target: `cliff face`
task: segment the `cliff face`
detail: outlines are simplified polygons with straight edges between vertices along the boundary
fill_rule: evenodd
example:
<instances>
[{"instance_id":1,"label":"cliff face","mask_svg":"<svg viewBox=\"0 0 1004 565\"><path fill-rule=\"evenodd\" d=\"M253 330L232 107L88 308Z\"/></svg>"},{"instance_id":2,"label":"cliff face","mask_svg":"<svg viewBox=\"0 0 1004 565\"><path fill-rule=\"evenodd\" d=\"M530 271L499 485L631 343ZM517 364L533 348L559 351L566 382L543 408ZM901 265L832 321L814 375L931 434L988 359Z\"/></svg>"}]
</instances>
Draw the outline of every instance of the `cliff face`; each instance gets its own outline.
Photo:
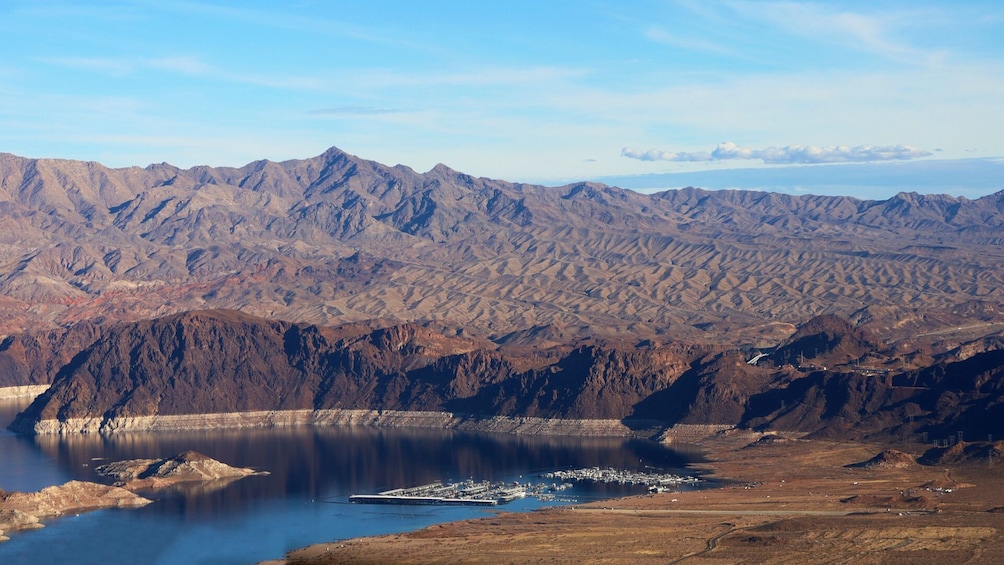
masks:
<instances>
[{"instance_id":1,"label":"cliff face","mask_svg":"<svg viewBox=\"0 0 1004 565\"><path fill-rule=\"evenodd\" d=\"M95 342L100 336L101 330L100 326L89 323L81 323L66 329L44 330L8 336L0 340L0 387L35 385L46 385L50 383L54 374L80 351Z\"/></svg>"},{"instance_id":2,"label":"cliff face","mask_svg":"<svg viewBox=\"0 0 1004 565\"><path fill-rule=\"evenodd\" d=\"M459 336L449 337L412 324L366 331L356 327L334 329L265 320L230 311L207 311L182 314L109 328L101 340L80 352L56 374L52 387L19 416L13 428L29 431L39 421L91 420L100 422L142 416L163 416L285 410L343 409L358 410L445 411L486 416L609 419L628 417L635 402L672 382L690 363L686 353L664 351L617 351L594 346L553 353L555 361L542 366L519 369L519 365L540 365L495 349L493 344Z\"/></svg>"},{"instance_id":3,"label":"cliff face","mask_svg":"<svg viewBox=\"0 0 1004 565\"><path fill-rule=\"evenodd\" d=\"M723 354L708 355L696 361L670 386L648 397L636 406L634 416L644 418L684 424L720 424L739 425L745 423L749 403L754 396L770 389L778 383L790 380L790 374L747 364L746 359L736 351Z\"/></svg>"},{"instance_id":4,"label":"cliff face","mask_svg":"<svg viewBox=\"0 0 1004 565\"><path fill-rule=\"evenodd\" d=\"M185 314L113 328L104 339L85 349L55 375L54 381L68 385L51 388L45 395L50 400L39 414L43 418L76 418L101 414L112 416L203 413L252 410L265 404L278 409L310 408L310 392L317 384L309 382L310 374L297 366L295 355L312 336L291 330L289 323L253 321L230 312L202 312Z\"/></svg>"},{"instance_id":5,"label":"cliff face","mask_svg":"<svg viewBox=\"0 0 1004 565\"><path fill-rule=\"evenodd\" d=\"M376 327L361 324L332 328L272 321L230 311L202 311L111 327L58 371L51 388L19 415L11 428L28 433L65 433L79 431L314 424L468 426L467 417L484 420L497 430L593 429L585 424L557 427L545 423L554 420L606 422L595 429L626 430L619 422L714 425L808 432L823 437L946 437L961 430L971 437L1004 433L1004 351L992 350L961 359L947 355L927 368L905 371L859 367L858 359L822 370L821 360L848 353L846 347L824 348L801 369L770 360L791 354L783 346L755 367L740 352L677 344L640 348L590 344L541 351L500 347L453 330L405 324ZM883 349L843 320L819 320L805 324L791 342L797 345L808 339L865 348L872 363L882 359Z\"/></svg>"}]
</instances>

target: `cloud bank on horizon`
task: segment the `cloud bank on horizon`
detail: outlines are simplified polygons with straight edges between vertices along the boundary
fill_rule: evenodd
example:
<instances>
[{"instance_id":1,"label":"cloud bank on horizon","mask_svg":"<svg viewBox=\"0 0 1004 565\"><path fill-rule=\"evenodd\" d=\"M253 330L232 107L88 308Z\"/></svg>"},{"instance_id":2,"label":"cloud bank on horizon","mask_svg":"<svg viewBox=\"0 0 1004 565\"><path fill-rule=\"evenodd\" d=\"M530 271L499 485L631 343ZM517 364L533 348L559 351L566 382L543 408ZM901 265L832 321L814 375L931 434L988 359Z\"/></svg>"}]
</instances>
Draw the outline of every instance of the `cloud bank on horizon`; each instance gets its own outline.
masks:
<instances>
[{"instance_id":1,"label":"cloud bank on horizon","mask_svg":"<svg viewBox=\"0 0 1004 565\"><path fill-rule=\"evenodd\" d=\"M169 162L178 166L213 165L239 166L260 159L282 160L317 156L332 145L370 160L427 170L441 162L472 175L527 182L719 170L745 163L749 168L809 164L1004 157L1004 15L999 0L906 0L821 2L805 0L701 0L446 2L277 2L216 0L7 0L0 9L0 153L99 161L113 167Z\"/></svg>"},{"instance_id":2,"label":"cloud bank on horizon","mask_svg":"<svg viewBox=\"0 0 1004 565\"><path fill-rule=\"evenodd\" d=\"M759 160L766 164L812 164L835 163L860 163L881 161L908 160L929 156L933 153L908 145L882 146L861 145L852 147L843 146L820 147L809 145L790 145L779 148L773 146L762 149L753 149L740 146L732 142L723 142L712 151L694 152L671 152L654 149L644 151L626 147L621 150L621 156L644 161L700 162L735 160Z\"/></svg>"}]
</instances>

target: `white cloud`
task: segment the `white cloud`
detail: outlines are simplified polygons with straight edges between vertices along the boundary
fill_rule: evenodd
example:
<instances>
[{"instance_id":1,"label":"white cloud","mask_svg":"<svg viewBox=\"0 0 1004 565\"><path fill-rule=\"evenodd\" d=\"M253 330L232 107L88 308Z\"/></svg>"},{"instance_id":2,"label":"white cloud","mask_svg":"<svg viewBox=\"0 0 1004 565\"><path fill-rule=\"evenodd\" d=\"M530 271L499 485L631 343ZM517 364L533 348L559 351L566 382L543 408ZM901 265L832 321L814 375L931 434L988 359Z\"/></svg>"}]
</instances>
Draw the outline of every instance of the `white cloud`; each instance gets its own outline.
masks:
<instances>
[{"instance_id":1,"label":"white cloud","mask_svg":"<svg viewBox=\"0 0 1004 565\"><path fill-rule=\"evenodd\" d=\"M625 147L620 154L625 157L646 161L703 162L730 160L760 160L767 164L808 164L865 162L907 160L929 156L933 153L908 145L882 146L865 145L820 147L811 145L790 145L780 148L771 146L764 149L753 149L741 146L729 141L720 144L710 152L670 152L653 149L645 151Z\"/></svg>"},{"instance_id":2,"label":"white cloud","mask_svg":"<svg viewBox=\"0 0 1004 565\"><path fill-rule=\"evenodd\" d=\"M739 146L732 142L728 141L718 145L711 153L711 160L742 159L750 159L754 158L754 151L748 148Z\"/></svg>"},{"instance_id":3,"label":"white cloud","mask_svg":"<svg viewBox=\"0 0 1004 565\"><path fill-rule=\"evenodd\" d=\"M654 149L645 151L637 149L624 147L621 152L622 156L643 161L665 161L688 162L702 162L712 160L711 154L707 152L696 152L692 153L682 152L670 152Z\"/></svg>"}]
</instances>

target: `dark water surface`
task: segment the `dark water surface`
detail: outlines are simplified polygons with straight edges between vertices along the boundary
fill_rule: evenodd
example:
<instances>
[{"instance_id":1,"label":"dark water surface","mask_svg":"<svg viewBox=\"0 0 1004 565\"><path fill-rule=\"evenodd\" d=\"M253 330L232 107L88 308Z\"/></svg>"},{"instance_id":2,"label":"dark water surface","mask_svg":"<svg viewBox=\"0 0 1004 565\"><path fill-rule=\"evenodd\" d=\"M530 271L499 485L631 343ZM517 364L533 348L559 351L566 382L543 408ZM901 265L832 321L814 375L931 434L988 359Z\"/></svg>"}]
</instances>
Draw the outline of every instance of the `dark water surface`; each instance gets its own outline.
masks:
<instances>
[{"instance_id":1,"label":"dark water surface","mask_svg":"<svg viewBox=\"0 0 1004 565\"><path fill-rule=\"evenodd\" d=\"M538 473L547 470L595 466L639 470L651 467L668 471L679 470L695 457L646 441L609 438L575 438L474 434L435 430L303 427L287 429L138 433L33 438L0 431L0 488L9 491L33 491L73 479L108 483L92 469L106 462L139 458L163 458L191 449L231 465L269 471L268 476L253 476L225 484L200 484L143 494L156 502L140 509L104 510L46 521L46 528L10 534L11 540L0 544L0 563L250 563L282 557L289 550L324 541L412 530L437 523L488 515L493 510L471 507L364 505L347 503L348 495L451 480L535 481ZM560 493L563 499L585 501L640 492L626 487L577 488ZM0 400L0 427L5 427L28 401ZM498 507L508 511L523 511L557 503L528 498Z\"/></svg>"}]
</instances>

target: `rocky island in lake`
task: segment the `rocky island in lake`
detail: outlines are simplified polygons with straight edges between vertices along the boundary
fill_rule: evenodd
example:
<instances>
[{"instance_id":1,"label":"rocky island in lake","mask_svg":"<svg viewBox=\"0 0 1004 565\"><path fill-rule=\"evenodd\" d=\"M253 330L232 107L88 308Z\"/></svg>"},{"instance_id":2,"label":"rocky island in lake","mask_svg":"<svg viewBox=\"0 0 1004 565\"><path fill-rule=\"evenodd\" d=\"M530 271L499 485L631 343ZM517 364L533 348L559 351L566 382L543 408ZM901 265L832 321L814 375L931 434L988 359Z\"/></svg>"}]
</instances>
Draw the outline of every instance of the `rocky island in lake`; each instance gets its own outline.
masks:
<instances>
[{"instance_id":1,"label":"rocky island in lake","mask_svg":"<svg viewBox=\"0 0 1004 565\"><path fill-rule=\"evenodd\" d=\"M268 474L254 469L233 467L202 454L189 450L168 458L127 460L107 464L94 469L98 474L116 480L115 486L85 481L70 481L62 485L48 487L36 492L0 492L0 541L6 541L5 532L44 527L41 521L73 513L78 513L108 508L138 508L154 502L132 491L167 488L181 483L224 484L247 476Z\"/></svg>"},{"instance_id":2,"label":"rocky island in lake","mask_svg":"<svg viewBox=\"0 0 1004 565\"><path fill-rule=\"evenodd\" d=\"M70 481L62 485L46 487L36 492L5 492L0 489L0 541L6 541L5 532L43 527L42 520L58 517L73 513L78 513L108 508L134 508L147 505L152 501L123 488L84 481Z\"/></svg>"},{"instance_id":3,"label":"rocky island in lake","mask_svg":"<svg viewBox=\"0 0 1004 565\"><path fill-rule=\"evenodd\" d=\"M253 475L267 474L267 471L258 471L253 469L233 467L202 454L189 450L169 458L161 459L135 459L106 464L98 467L94 470L102 476L115 479L115 484L129 490L165 488L184 482L200 482L229 481Z\"/></svg>"}]
</instances>

